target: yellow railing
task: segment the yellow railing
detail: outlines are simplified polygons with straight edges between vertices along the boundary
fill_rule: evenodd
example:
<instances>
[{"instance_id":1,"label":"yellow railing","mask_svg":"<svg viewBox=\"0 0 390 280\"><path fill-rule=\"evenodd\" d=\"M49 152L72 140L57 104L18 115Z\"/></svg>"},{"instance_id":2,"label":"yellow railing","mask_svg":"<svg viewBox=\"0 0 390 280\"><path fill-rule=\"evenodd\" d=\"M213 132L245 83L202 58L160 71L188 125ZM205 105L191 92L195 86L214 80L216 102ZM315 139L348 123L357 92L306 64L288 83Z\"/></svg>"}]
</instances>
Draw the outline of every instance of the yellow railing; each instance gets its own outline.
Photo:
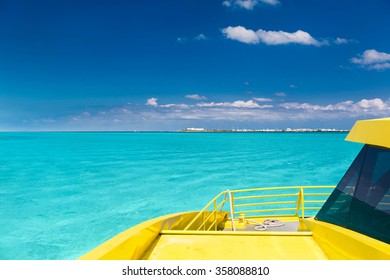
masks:
<instances>
[{"instance_id":1,"label":"yellow railing","mask_svg":"<svg viewBox=\"0 0 390 280\"><path fill-rule=\"evenodd\" d=\"M228 201L227 195L225 190L219 194L202 209L194 218L183 230L213 230L211 229L217 230L217 226L218 214L223 212L222 210L226 201Z\"/></svg>"},{"instance_id":2,"label":"yellow railing","mask_svg":"<svg viewBox=\"0 0 390 280\"><path fill-rule=\"evenodd\" d=\"M244 215L248 218L286 216L305 217L305 213L310 216L314 215L322 206L335 186L292 186L290 187L275 187L235 190L231 191L227 190L220 193L201 210L190 223L186 226L184 230L209 231L218 229L218 216L220 217L222 213L228 213L229 217L234 219L239 215Z\"/></svg>"}]
</instances>

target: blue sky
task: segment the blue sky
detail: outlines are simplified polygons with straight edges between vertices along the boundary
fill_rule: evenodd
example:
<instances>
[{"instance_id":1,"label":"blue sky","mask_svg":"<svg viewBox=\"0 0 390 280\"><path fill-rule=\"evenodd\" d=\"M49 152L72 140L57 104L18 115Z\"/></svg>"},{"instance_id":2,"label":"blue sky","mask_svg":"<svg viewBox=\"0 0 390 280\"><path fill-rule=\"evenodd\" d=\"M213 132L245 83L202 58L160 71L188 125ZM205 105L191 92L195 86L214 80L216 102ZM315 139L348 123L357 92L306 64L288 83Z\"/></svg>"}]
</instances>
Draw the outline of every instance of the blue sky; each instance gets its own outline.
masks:
<instances>
[{"instance_id":1,"label":"blue sky","mask_svg":"<svg viewBox=\"0 0 390 280\"><path fill-rule=\"evenodd\" d=\"M331 0L327 1L313 0L181 0L119 1L55 0L0 0L0 131L51 130L175 130L188 127L225 128L270 128L303 127L349 128L358 119L390 116L390 2L385 0Z\"/></svg>"}]
</instances>

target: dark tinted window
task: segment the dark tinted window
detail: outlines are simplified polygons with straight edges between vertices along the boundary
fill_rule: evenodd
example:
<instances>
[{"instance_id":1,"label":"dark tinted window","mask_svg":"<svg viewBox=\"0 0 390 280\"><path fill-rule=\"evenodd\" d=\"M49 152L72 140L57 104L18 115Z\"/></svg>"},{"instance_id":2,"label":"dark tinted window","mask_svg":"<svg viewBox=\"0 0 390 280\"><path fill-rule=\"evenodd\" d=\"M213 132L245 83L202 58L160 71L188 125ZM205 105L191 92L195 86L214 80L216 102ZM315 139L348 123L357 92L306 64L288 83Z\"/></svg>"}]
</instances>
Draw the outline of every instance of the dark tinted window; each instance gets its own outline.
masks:
<instances>
[{"instance_id":1,"label":"dark tinted window","mask_svg":"<svg viewBox=\"0 0 390 280\"><path fill-rule=\"evenodd\" d=\"M338 225L364 234L388 243L390 243L390 150L378 147L365 145L362 150L327 201L317 215L316 219Z\"/></svg>"}]
</instances>

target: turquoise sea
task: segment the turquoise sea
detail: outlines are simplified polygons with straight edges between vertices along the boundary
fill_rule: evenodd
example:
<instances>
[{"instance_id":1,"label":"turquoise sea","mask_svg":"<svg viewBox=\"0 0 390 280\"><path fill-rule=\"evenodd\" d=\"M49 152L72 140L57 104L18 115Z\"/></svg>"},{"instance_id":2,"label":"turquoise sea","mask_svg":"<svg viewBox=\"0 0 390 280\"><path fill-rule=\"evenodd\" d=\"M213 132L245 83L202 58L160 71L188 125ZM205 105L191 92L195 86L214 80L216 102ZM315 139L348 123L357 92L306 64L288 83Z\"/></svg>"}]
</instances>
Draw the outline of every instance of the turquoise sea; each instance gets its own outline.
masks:
<instances>
[{"instance_id":1,"label":"turquoise sea","mask_svg":"<svg viewBox=\"0 0 390 280\"><path fill-rule=\"evenodd\" d=\"M226 189L289 185L336 185L360 149L362 145L343 141L346 133L141 133L41 133L0 133L0 259L75 259L116 234L144 220L174 212L200 209L219 192Z\"/></svg>"}]
</instances>

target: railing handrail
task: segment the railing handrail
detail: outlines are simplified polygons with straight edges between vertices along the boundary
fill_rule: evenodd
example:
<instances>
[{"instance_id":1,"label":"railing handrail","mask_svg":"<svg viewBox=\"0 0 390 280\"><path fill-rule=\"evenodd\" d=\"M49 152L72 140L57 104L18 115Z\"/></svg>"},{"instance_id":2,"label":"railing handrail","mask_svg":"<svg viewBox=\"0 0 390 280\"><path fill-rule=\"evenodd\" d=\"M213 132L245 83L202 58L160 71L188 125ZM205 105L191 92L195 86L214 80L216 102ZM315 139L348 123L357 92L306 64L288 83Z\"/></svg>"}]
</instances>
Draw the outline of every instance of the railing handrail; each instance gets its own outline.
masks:
<instances>
[{"instance_id":1,"label":"railing handrail","mask_svg":"<svg viewBox=\"0 0 390 280\"><path fill-rule=\"evenodd\" d=\"M185 228L184 230L188 230L202 214L202 213L206 212L209 207L213 204L215 203L213 202L218 200L217 199L223 195L226 191L224 191L220 193L212 200L200 211L199 212L193 219ZM222 212L222 209L221 210Z\"/></svg>"},{"instance_id":2,"label":"railing handrail","mask_svg":"<svg viewBox=\"0 0 390 280\"><path fill-rule=\"evenodd\" d=\"M247 189L243 189L231 190L232 193L234 193L251 192L256 191L272 190L291 189L297 189L301 188L310 189L333 189L336 187L334 186L327 185L321 186L301 186L297 185L299 186L288 186L270 187L255 188Z\"/></svg>"},{"instance_id":3,"label":"railing handrail","mask_svg":"<svg viewBox=\"0 0 390 280\"><path fill-rule=\"evenodd\" d=\"M327 200L321 199L309 199L309 198L329 196L331 192L316 192L304 191L307 190L334 189L336 186L283 186L279 187L270 187L234 190L229 190L223 191L216 196L202 209L184 229L187 231L201 218L202 218L197 225L198 230L206 230L206 224L207 226L207 231L212 229L217 230L217 222L216 222L218 213L224 212L223 207L227 201L229 201L230 217L233 225L235 217L235 214L239 214L243 213L247 214L252 213L269 213L268 217L275 216L273 213L278 212L294 211L295 213L286 216L305 217L305 210L317 210L321 207L315 207L314 203L323 203ZM286 205L291 204L291 207L286 207L242 210L236 208L249 207L254 207L276 205ZM262 200L260 199L266 200L261 202L236 204L235 201L252 200ZM234 194L263 192L267 193L260 195L238 196ZM281 191L279 190L293 190L295 193L282 193L270 194L269 192ZM285 198L289 197L290 200L272 201L267 201L267 199L277 198L276 197ZM222 200L218 205L217 201L223 196ZM313 206L305 207L306 204L310 204ZM207 210L211 212L207 216L206 214ZM293 198L290 197L296 197L296 200L291 200ZM261 215L257 217L262 217L265 215ZM210 220L214 217L214 221Z\"/></svg>"}]
</instances>

